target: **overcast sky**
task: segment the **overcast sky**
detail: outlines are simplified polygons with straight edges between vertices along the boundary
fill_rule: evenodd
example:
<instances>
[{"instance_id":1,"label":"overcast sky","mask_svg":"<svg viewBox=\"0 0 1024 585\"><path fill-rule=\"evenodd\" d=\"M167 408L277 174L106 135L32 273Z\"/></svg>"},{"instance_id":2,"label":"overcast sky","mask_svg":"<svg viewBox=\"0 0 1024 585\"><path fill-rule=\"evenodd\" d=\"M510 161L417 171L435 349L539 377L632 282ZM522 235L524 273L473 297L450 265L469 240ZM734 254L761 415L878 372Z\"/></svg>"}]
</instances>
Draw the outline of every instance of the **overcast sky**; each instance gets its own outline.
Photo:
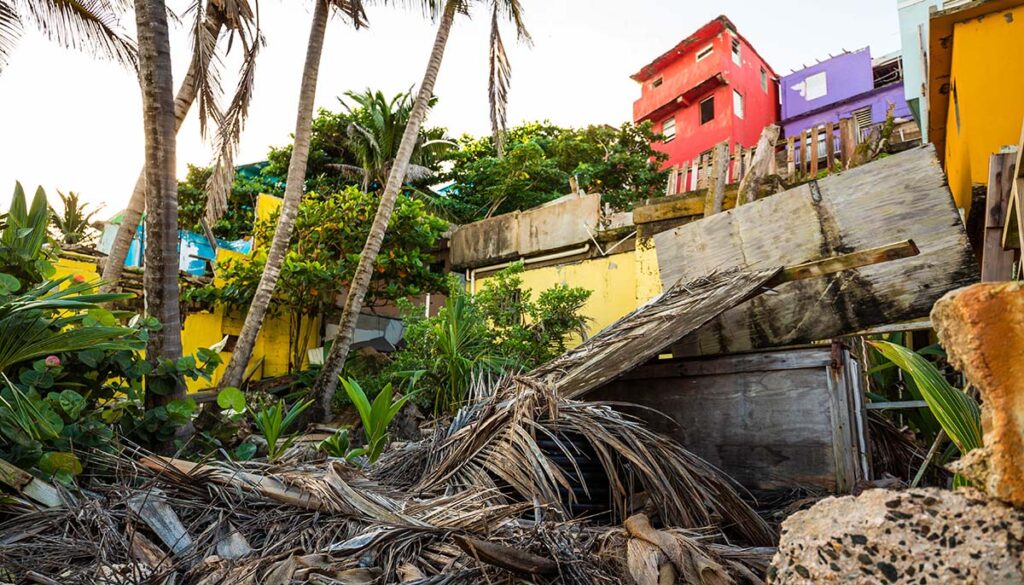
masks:
<instances>
[{"instance_id":1,"label":"overcast sky","mask_svg":"<svg viewBox=\"0 0 1024 585\"><path fill-rule=\"evenodd\" d=\"M628 121L639 89L628 76L718 14L726 14L780 75L844 50L870 46L875 57L899 49L896 0L720 0L716 2L673 0L522 0L534 42L531 47L515 44L511 28L505 33L513 68L510 122L547 119L568 126ZM16 179L27 187L78 191L88 200L106 205L103 217L114 213L126 203L143 159L142 115L137 80L125 69L56 47L31 30L18 46L0 80L0 208L6 208ZM334 109L342 92L370 87L392 93L407 89L420 80L433 39L433 25L418 13L378 7L370 10L371 28L353 32L340 18L330 21L319 78L317 105ZM237 162L264 160L268 146L286 144L294 128L296 103L311 14L311 2L303 0L261 0L261 17L268 45L260 56L254 101ZM427 123L447 127L452 134L489 132L486 83L489 15L481 5L471 20L457 20L435 91L440 100ZM211 152L201 139L193 115L178 134L178 169L182 177L187 163L208 164ZM190 58L188 30L172 32L172 49L177 83ZM188 1L167 0L170 7L183 12ZM130 18L123 23L133 32L134 22Z\"/></svg>"}]
</instances>

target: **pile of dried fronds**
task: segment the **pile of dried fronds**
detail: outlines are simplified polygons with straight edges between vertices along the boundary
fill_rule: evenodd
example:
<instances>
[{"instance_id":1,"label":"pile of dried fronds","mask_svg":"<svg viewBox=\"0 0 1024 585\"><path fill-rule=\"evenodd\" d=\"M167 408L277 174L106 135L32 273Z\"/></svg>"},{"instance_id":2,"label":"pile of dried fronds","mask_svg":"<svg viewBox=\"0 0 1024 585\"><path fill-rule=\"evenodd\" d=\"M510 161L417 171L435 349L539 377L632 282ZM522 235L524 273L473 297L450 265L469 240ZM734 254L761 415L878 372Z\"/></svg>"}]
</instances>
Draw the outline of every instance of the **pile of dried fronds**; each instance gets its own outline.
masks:
<instances>
[{"instance_id":1,"label":"pile of dried fronds","mask_svg":"<svg viewBox=\"0 0 1024 585\"><path fill-rule=\"evenodd\" d=\"M136 451L115 456L96 454L90 464L102 471L82 480L86 489L65 495L65 505L45 510L18 496L0 505L0 582L73 583L458 583L759 583L773 549L740 547L724 535L739 535L747 545L760 545L772 538L768 529L737 495L729 481L696 457L607 406L563 400L523 380L505 380L490 397L464 409L437 438L391 452L373 478L337 460L274 468L251 463L241 467L158 458ZM546 436L572 454L583 438L610 478L611 523L566 519L565 494L576 475L553 463L539 443ZM657 529L640 510L649 510ZM413 474L399 481L398 472Z\"/></svg>"}]
</instances>

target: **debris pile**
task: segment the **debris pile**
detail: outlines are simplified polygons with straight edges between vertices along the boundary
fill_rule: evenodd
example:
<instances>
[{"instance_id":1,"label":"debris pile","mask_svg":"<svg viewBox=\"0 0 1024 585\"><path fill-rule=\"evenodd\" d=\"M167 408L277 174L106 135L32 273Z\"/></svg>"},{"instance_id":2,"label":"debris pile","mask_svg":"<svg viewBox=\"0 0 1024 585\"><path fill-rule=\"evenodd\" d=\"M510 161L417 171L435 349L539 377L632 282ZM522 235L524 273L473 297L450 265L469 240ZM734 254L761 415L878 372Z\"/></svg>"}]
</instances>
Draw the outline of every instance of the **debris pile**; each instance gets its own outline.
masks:
<instances>
[{"instance_id":1,"label":"debris pile","mask_svg":"<svg viewBox=\"0 0 1024 585\"><path fill-rule=\"evenodd\" d=\"M26 499L12 498L4 509L0 531L0 582L34 579L36 583L370 583L501 583L527 579L536 583L759 583L772 553L773 531L744 501L733 482L705 462L605 404L578 402L555 396L548 387L526 378L505 378L492 389L477 388L477 399L429 439L392 450L369 474L336 460L293 461L284 466L203 464L149 455L138 450L92 455L94 472L75 494L62 490L63 505L40 509ZM607 494L586 487L600 483L594 470L602 471ZM604 511L580 506L582 498L598 504L606 496Z\"/></svg>"}]
</instances>

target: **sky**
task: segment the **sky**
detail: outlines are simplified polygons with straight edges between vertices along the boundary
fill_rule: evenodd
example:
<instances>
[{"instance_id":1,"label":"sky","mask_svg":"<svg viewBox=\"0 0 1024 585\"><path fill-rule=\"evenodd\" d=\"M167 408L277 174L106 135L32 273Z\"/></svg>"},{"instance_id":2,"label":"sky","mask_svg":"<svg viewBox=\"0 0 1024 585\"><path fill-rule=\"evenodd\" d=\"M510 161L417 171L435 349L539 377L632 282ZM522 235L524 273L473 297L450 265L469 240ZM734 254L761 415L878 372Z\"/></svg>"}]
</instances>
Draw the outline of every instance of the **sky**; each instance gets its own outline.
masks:
<instances>
[{"instance_id":1,"label":"sky","mask_svg":"<svg viewBox=\"0 0 1024 585\"><path fill-rule=\"evenodd\" d=\"M714 2L676 0L522 0L533 45L517 44L512 28L506 25L504 38L513 68L509 112L510 123L544 119L560 125L619 124L630 120L632 104L641 90L628 76L721 13L727 15L780 76L842 51L869 46L876 57L899 49L896 0L721 0ZM48 191L78 191L86 201L103 206L102 216L114 215L127 202L144 158L141 101L137 79L125 68L56 46L30 28L0 75L0 209L6 209L16 179L31 191L40 184ZM338 109L337 95L370 87L392 94L409 89L421 79L436 30L420 12L377 6L369 10L370 28L355 31L339 18L330 20L319 76L316 106ZM294 129L297 99L313 3L306 0L260 0L261 20L268 45L260 54L254 99L236 163L264 160L268 147L287 144ZM447 127L452 135L488 133L487 54L490 18L483 1L470 18L456 21L435 90L439 100L427 124ZM210 145L201 138L194 112L178 134L177 165L182 178L189 163L203 165L211 161ZM176 84L187 67L191 52L187 24L176 25L171 40ZM235 82L229 73L235 60L230 54L225 61L224 86L229 91ZM169 8L183 14L188 0L167 0ZM134 21L130 16L121 24L133 32Z\"/></svg>"}]
</instances>

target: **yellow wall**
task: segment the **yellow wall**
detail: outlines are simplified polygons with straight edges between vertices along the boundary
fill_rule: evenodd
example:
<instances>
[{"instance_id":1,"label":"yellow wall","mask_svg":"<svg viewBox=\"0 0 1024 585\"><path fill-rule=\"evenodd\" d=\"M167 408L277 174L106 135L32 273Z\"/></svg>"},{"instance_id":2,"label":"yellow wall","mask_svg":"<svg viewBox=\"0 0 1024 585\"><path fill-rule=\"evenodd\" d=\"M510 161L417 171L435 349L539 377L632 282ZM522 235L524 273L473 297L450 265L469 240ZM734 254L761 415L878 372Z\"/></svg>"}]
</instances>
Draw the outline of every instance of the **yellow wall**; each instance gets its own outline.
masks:
<instances>
[{"instance_id":1,"label":"yellow wall","mask_svg":"<svg viewBox=\"0 0 1024 585\"><path fill-rule=\"evenodd\" d=\"M522 275L523 283L535 295L557 284L580 287L593 291L582 312L591 319L587 333L592 335L632 311L660 291L660 283L654 251L652 247L635 253L631 251L599 258L540 268L527 268ZM494 274L477 278L476 291L480 290Z\"/></svg>"},{"instance_id":2,"label":"yellow wall","mask_svg":"<svg viewBox=\"0 0 1024 585\"><path fill-rule=\"evenodd\" d=\"M199 348L207 348L220 342L225 335L239 335L245 314L226 314L221 306L210 312L205 311L185 315L182 334L183 354L194 355ZM258 337L250 363L250 368L260 364L255 371L254 379L288 374L289 330L289 320L287 315L274 317L268 316ZM55 265L56 271L55 278L80 274L91 280L99 279L96 263L60 258ZM204 380L188 382L189 391L193 392L217 386L232 353L221 352L222 364L215 373L212 384ZM257 204L257 217L266 219L281 203L281 199L261 194ZM248 256L236 252L220 249L217 255L217 265L229 259L244 261ZM316 328L306 349L319 347L319 321L304 325ZM223 281L215 277L214 284L222 285Z\"/></svg>"},{"instance_id":3,"label":"yellow wall","mask_svg":"<svg viewBox=\"0 0 1024 585\"><path fill-rule=\"evenodd\" d=\"M946 128L946 169L951 189L959 207L969 209L972 184L987 184L990 155L997 152L1005 145L1016 145L1020 139L1022 122L1024 118L1024 59L1019 58L1024 54L1024 5L1008 11L1001 11L954 25L949 104ZM959 112L959 125L957 121L957 108Z\"/></svg>"}]
</instances>

